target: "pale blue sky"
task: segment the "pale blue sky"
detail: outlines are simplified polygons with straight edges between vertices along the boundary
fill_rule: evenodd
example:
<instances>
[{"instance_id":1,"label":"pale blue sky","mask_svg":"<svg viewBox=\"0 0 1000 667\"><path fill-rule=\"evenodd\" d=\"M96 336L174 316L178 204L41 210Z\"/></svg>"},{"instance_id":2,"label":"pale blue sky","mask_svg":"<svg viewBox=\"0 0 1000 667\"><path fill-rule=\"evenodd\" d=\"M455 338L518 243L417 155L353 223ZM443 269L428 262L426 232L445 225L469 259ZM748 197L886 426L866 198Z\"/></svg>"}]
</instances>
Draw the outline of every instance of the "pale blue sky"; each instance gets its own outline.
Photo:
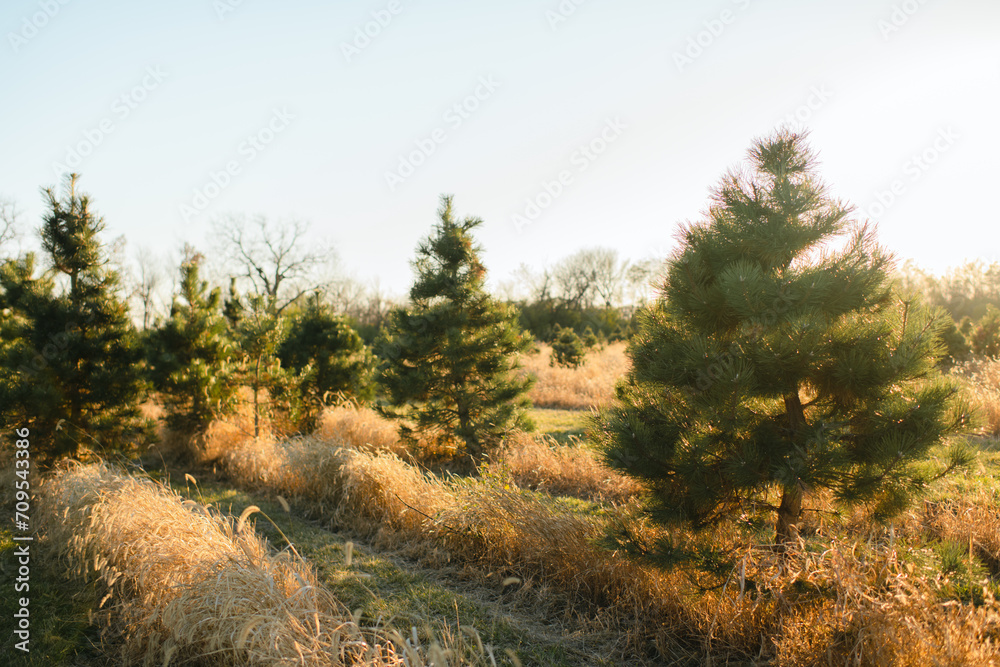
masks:
<instances>
[{"instance_id":1,"label":"pale blue sky","mask_svg":"<svg viewBox=\"0 0 1000 667\"><path fill-rule=\"evenodd\" d=\"M609 0L516 0L488 3L452 0L343 1L183 0L161 4L105 0L7 0L0 9L0 71L4 102L0 109L0 196L14 199L35 226L42 210L39 187L57 184L59 168L75 148L101 140L75 167L113 234L166 255L187 240L202 246L212 217L231 212L305 218L338 248L344 268L362 279L374 278L401 295L409 286L414 245L431 230L440 193L454 193L458 212L485 218L479 236L493 280L505 280L521 262L540 267L585 246L610 246L635 259L670 252L678 223L700 217L710 189L753 141L799 109L818 152L825 181L879 223L881 241L898 255L938 272L974 256L1000 261L1000 217L986 200L996 190L1000 95L1000 4L992 0L829 1L729 0L697 3ZM390 187L386 175L417 148L416 141L435 149L408 177ZM346 56L343 48L375 13L391 18L365 48ZM547 204L543 183L557 181L563 171L562 192L527 225L515 224L530 200ZM210 177L231 162L238 171L216 194ZM599 138L610 139L602 154L587 158L578 148ZM702 53L678 64L691 40L702 41ZM216 195L192 216L195 190ZM448 111L471 96L465 118ZM880 211L878 193L892 191L893 202ZM553 22L560 7L576 9L562 21ZM258 132L268 144L243 143ZM932 165L912 161L926 151Z\"/></svg>"}]
</instances>

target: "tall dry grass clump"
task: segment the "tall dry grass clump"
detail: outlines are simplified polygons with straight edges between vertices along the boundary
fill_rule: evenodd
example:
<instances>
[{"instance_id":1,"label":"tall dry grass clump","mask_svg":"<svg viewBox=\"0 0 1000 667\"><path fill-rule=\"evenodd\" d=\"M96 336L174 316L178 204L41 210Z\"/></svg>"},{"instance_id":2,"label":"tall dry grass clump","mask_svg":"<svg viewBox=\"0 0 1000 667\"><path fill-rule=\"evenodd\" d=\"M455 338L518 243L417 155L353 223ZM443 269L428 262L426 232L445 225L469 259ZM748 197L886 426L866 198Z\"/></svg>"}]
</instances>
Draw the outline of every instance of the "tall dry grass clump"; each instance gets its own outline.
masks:
<instances>
[{"instance_id":1,"label":"tall dry grass clump","mask_svg":"<svg viewBox=\"0 0 1000 667\"><path fill-rule=\"evenodd\" d=\"M584 365L574 369L550 365L551 347L541 343L539 353L521 356L522 372L538 378L528 394L535 407L570 409L586 409L607 404L613 400L615 384L627 371L630 363L625 353L627 345L624 341L607 345L604 349L588 351Z\"/></svg>"},{"instance_id":2,"label":"tall dry grass clump","mask_svg":"<svg viewBox=\"0 0 1000 667\"><path fill-rule=\"evenodd\" d=\"M973 497L964 497L935 502L925 502L922 519L924 528L928 534L941 539L968 546L970 554L975 553L995 573L1000 573L1000 508L993 493L981 493Z\"/></svg>"},{"instance_id":3,"label":"tall dry grass clump","mask_svg":"<svg viewBox=\"0 0 1000 667\"><path fill-rule=\"evenodd\" d=\"M361 452L316 438L299 438L284 442L258 441L222 458L228 472L244 484L290 496L309 513L332 524L379 537L379 543L405 547L414 554L437 562L450 561L468 564L488 582L496 583L498 572L536 583L548 604L591 611L600 617L589 622L596 628L613 626L624 632L622 643L638 651L649 638L658 635L671 654L691 657L699 652L701 638L711 625L711 605L687 605L683 574L667 575L606 551L596 543L606 528L601 519L565 512L539 494L527 494L506 478L488 474L481 478L445 480L418 470L392 454ZM722 643L741 644L758 642L760 627L767 615L762 607L753 612L727 608L714 612L724 620L715 632ZM664 634L662 626L673 628Z\"/></svg>"},{"instance_id":4,"label":"tall dry grass clump","mask_svg":"<svg viewBox=\"0 0 1000 667\"><path fill-rule=\"evenodd\" d=\"M381 452L389 452L405 458L409 452L399 438L396 425L372 409L350 405L342 405L325 410L319 420L318 427L312 435L322 440L336 441L360 451Z\"/></svg>"},{"instance_id":5,"label":"tall dry grass clump","mask_svg":"<svg viewBox=\"0 0 1000 667\"><path fill-rule=\"evenodd\" d=\"M1000 359L976 359L956 366L952 372L964 381L971 399L978 409L983 420L985 433L994 437L1000 437Z\"/></svg>"},{"instance_id":6,"label":"tall dry grass clump","mask_svg":"<svg viewBox=\"0 0 1000 667\"><path fill-rule=\"evenodd\" d=\"M385 526L395 530L419 532L428 515L432 515L454 499L443 485L389 452L366 452L343 446L336 440L306 436L278 442L268 439L257 439L229 452L221 459L227 471L243 485L280 494L302 506L310 516L324 519L331 524L344 526L370 534Z\"/></svg>"},{"instance_id":7,"label":"tall dry grass clump","mask_svg":"<svg viewBox=\"0 0 1000 667\"><path fill-rule=\"evenodd\" d=\"M1000 606L987 590L980 605L941 600L939 592L943 582L915 569L903 548L890 539L874 542L843 541L831 536L824 551L801 548L777 555L763 551L748 554L747 576L757 582L765 582L765 589L777 602L778 631L774 635L775 663L782 666L801 667L816 665L855 665L917 667L924 665L996 665L1000 659L1000 651L994 638L1000 630Z\"/></svg>"},{"instance_id":8,"label":"tall dry grass clump","mask_svg":"<svg viewBox=\"0 0 1000 667\"><path fill-rule=\"evenodd\" d=\"M520 487L559 495L572 496L589 500L623 502L638 495L642 490L640 485L631 478L622 475L606 466L595 451L582 445L563 445L551 437L517 433L507 438L495 457L495 461L488 466L488 470L505 470Z\"/></svg>"},{"instance_id":9,"label":"tall dry grass clump","mask_svg":"<svg viewBox=\"0 0 1000 667\"><path fill-rule=\"evenodd\" d=\"M82 577L96 575L109 591L104 600L113 599L111 614L123 627L125 660L159 664L201 659L220 665L400 665L405 663L395 644L374 632L367 631L319 585L311 567L286 553L274 554L246 521L250 508L237 520L215 514L161 486L120 473L104 464L63 468L44 485L39 508L48 542L68 565L71 574Z\"/></svg>"}]
</instances>

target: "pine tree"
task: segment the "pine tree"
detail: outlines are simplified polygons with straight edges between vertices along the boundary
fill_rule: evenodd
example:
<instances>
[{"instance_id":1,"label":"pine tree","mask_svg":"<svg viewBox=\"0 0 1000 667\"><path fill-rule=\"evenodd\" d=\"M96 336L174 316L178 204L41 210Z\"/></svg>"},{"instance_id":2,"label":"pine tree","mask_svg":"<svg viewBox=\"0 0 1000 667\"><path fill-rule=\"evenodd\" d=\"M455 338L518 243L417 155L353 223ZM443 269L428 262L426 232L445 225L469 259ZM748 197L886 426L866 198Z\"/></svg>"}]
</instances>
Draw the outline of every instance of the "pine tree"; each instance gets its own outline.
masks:
<instances>
[{"instance_id":1,"label":"pine tree","mask_svg":"<svg viewBox=\"0 0 1000 667\"><path fill-rule=\"evenodd\" d=\"M1000 357L1000 310L991 304L987 306L986 312L977 325L971 330L970 343L974 355L993 358Z\"/></svg>"},{"instance_id":2,"label":"pine tree","mask_svg":"<svg viewBox=\"0 0 1000 667\"><path fill-rule=\"evenodd\" d=\"M374 385L372 375L375 360L359 335L343 318L335 316L320 300L318 294L313 294L307 301L305 307L292 318L288 334L279 347L278 355L283 368L301 375L301 381L297 384L298 398L304 405L304 429L312 428L319 414L335 395L366 402L374 398Z\"/></svg>"},{"instance_id":3,"label":"pine tree","mask_svg":"<svg viewBox=\"0 0 1000 667\"><path fill-rule=\"evenodd\" d=\"M580 367L584 364L586 353L584 342L574 330L568 327L564 328L556 323L551 348L552 352L550 360L550 366L557 365L571 369Z\"/></svg>"},{"instance_id":4,"label":"pine tree","mask_svg":"<svg viewBox=\"0 0 1000 667\"><path fill-rule=\"evenodd\" d=\"M945 353L939 365L943 368L947 368L967 360L972 351L972 348L967 338L962 332L954 319L949 316L941 331L941 339L945 349Z\"/></svg>"},{"instance_id":5,"label":"pine tree","mask_svg":"<svg viewBox=\"0 0 1000 667\"><path fill-rule=\"evenodd\" d=\"M706 222L685 226L656 303L642 311L639 330L629 349L632 369L617 389L618 400L595 420L594 432L611 466L641 481L649 491L649 513L662 523L683 522L699 527L766 509L774 514L778 542L794 539L803 509L804 493L830 488L841 503L865 503L880 517L896 513L935 476L923 462L930 448L969 425L969 411L954 387L934 370L945 313L924 311L897 298L890 286L891 257L875 243L872 228L852 224L849 207L830 198L814 174L814 159L800 135L784 131L754 144L748 170L729 172L715 191ZM967 451L956 445L945 472L967 463ZM824 244L849 232L845 247L834 252Z\"/></svg>"},{"instance_id":6,"label":"pine tree","mask_svg":"<svg viewBox=\"0 0 1000 667\"><path fill-rule=\"evenodd\" d=\"M239 314L234 335L241 359L239 377L248 384L252 392L254 423L254 437L260 437L262 419L270 413L269 406L262 403L262 391L266 390L271 397L278 393L285 393L289 390L286 385L293 380L281 367L277 352L287 333L286 321L276 312L274 302L264 295L252 294L247 299L247 305L242 305L242 299L231 299L228 303L239 303L239 309L226 309Z\"/></svg>"},{"instance_id":7,"label":"pine tree","mask_svg":"<svg viewBox=\"0 0 1000 667\"><path fill-rule=\"evenodd\" d=\"M186 258L180 268L181 279L179 292L174 298L169 319L153 333L150 340L153 384L161 394L168 413L167 422L173 428L192 435L204 431L213 419L227 411L235 390L230 361L233 345L228 336L227 325L220 308L221 293L218 287L209 291L207 282L200 279L200 268L204 257L190 249L186 249Z\"/></svg>"},{"instance_id":8,"label":"pine tree","mask_svg":"<svg viewBox=\"0 0 1000 667\"><path fill-rule=\"evenodd\" d=\"M231 277L228 296L224 302L223 313L231 330L236 330L244 314L245 308L241 297L237 288L237 278Z\"/></svg>"},{"instance_id":9,"label":"pine tree","mask_svg":"<svg viewBox=\"0 0 1000 667\"><path fill-rule=\"evenodd\" d=\"M440 222L431 236L419 245L414 266L417 276L410 292L410 307L392 311L385 332L376 345L380 359L380 381L394 407L380 406L385 415L400 420L400 435L411 442L423 437L454 444L466 458L477 460L498 443L505 433L521 423L528 403L525 394L532 380L515 377L516 355L528 348L532 342L520 333L515 310L492 299L484 287L486 271L478 256L482 250L475 244L471 232L483 222L478 218L454 219L451 197L445 196L438 212Z\"/></svg>"},{"instance_id":10,"label":"pine tree","mask_svg":"<svg viewBox=\"0 0 1000 667\"><path fill-rule=\"evenodd\" d=\"M50 275L63 281L64 292L31 289L30 267L23 266L18 280L23 288L14 287L13 310L23 317L23 341L27 348L35 351L34 364L18 375L13 388L15 396L42 395L50 400L34 404L26 403L10 408L29 416L38 426L36 442L49 444L44 453L49 458L75 454L82 445L103 454L133 451L149 434L149 425L138 408L146 393L141 345L119 293L119 277L107 265L106 252L99 239L105 222L91 210L89 196L76 193L76 174L67 179L65 195L61 199L50 189L44 190L48 208L41 230L42 246L51 264Z\"/></svg>"},{"instance_id":11,"label":"pine tree","mask_svg":"<svg viewBox=\"0 0 1000 667\"><path fill-rule=\"evenodd\" d=\"M53 283L48 275L36 276L36 254L29 253L20 258L5 260L0 267L0 428L7 432L15 428L28 428L33 433L53 433L60 417L59 405L61 398L57 388L52 382L46 381L49 361L54 358L65 338L58 335L39 351L31 344L33 325L31 314L41 312L42 306L53 299Z\"/></svg>"}]
</instances>

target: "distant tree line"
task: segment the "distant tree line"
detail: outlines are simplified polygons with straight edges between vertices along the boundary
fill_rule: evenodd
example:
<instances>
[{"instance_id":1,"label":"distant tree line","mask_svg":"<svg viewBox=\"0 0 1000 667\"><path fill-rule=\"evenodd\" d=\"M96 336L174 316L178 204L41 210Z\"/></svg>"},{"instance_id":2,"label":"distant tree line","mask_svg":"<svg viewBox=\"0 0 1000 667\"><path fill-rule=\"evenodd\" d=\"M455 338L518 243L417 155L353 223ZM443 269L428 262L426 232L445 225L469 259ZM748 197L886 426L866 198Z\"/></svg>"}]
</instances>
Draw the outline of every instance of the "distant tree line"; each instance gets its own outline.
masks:
<instances>
[{"instance_id":1,"label":"distant tree line","mask_svg":"<svg viewBox=\"0 0 1000 667\"><path fill-rule=\"evenodd\" d=\"M973 356L1000 357L1000 262L986 263L982 261L968 262L938 277L920 269L910 262L905 263L897 274L902 291L917 297L928 304L945 310L952 318L942 336L947 352L946 360L950 363L965 361Z\"/></svg>"}]
</instances>

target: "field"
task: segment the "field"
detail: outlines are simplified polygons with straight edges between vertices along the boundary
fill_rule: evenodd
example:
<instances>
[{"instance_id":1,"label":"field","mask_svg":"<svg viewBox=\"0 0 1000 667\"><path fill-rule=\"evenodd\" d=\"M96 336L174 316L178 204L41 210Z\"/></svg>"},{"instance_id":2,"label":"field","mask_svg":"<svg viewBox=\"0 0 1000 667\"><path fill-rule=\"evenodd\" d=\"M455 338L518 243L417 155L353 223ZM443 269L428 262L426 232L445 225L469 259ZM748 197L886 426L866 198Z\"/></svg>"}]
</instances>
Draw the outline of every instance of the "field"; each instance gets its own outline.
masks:
<instances>
[{"instance_id":1,"label":"field","mask_svg":"<svg viewBox=\"0 0 1000 667\"><path fill-rule=\"evenodd\" d=\"M533 393L535 434L515 434L477 476L430 471L399 442L391 425L366 408L342 407L327 411L313 435L291 439L250 438L240 422L214 425L196 465L181 465L166 443L137 466L121 468L100 464L66 466L43 484L34 512L42 525L44 557L32 569L33 651L12 664L385 665L752 665L1000 665L1000 504L1000 362L956 368L984 415L983 431L972 440L978 455L969 472L936 481L922 502L888 525L872 522L861 512L837 513L824 495L809 497L810 512L796 548L779 554L762 538L751 544L726 524L706 534L665 533L640 516L636 484L606 468L586 438L590 407L611 400L615 380L626 364L622 346L609 346L576 371L549 368L545 350L525 362L540 377ZM725 567L658 569L603 546L606 534L624 529L650 545L665 538L682 547L710 547L725 557ZM8 529L0 542L7 578L14 544ZM10 619L14 601L4 599L0 613ZM7 635L3 654L15 655Z\"/></svg>"}]
</instances>

